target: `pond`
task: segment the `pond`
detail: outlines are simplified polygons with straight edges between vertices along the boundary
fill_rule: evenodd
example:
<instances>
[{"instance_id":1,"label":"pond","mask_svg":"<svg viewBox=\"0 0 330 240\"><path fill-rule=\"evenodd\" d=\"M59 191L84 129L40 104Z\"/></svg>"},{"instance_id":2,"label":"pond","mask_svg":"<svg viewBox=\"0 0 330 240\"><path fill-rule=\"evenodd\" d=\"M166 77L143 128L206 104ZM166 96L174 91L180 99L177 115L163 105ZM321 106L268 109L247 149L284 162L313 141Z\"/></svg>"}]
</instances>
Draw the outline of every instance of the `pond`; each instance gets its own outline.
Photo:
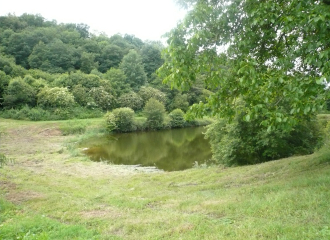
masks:
<instances>
[{"instance_id":1,"label":"pond","mask_svg":"<svg viewBox=\"0 0 330 240\"><path fill-rule=\"evenodd\" d=\"M186 128L147 132L139 132L116 134L107 135L107 136L89 139L81 144L81 147L85 148L84 153L88 155L92 161L103 161L115 164L129 165L152 166L165 171L177 171L192 168L196 163L201 164L208 163L211 158L211 151L209 142L204 138L203 131L205 131L205 127L198 127L196 128Z\"/></svg>"}]
</instances>

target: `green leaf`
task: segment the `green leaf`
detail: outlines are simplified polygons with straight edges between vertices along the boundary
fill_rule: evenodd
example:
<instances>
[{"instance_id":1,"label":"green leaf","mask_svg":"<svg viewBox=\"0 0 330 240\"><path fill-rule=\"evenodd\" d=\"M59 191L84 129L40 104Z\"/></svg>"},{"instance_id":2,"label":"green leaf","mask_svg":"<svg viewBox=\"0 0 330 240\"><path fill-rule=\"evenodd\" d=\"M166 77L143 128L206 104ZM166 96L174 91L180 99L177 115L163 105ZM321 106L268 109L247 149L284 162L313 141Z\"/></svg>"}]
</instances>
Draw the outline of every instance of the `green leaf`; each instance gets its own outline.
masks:
<instances>
[{"instance_id":1,"label":"green leaf","mask_svg":"<svg viewBox=\"0 0 330 240\"><path fill-rule=\"evenodd\" d=\"M316 83L320 85L324 84L325 80L325 79L326 78L323 77L319 78L317 81L316 79Z\"/></svg>"}]
</instances>

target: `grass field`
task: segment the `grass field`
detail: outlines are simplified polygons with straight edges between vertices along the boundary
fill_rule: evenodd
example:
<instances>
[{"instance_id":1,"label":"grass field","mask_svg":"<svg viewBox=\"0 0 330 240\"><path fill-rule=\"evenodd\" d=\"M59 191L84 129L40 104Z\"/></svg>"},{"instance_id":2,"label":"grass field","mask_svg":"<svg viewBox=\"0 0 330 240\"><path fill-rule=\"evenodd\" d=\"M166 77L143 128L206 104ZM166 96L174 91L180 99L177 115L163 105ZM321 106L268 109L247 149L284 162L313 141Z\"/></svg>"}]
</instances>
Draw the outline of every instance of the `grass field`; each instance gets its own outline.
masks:
<instances>
[{"instance_id":1,"label":"grass field","mask_svg":"<svg viewBox=\"0 0 330 240\"><path fill-rule=\"evenodd\" d=\"M99 134L102 119L49 122L31 122L0 119L0 131L4 132L0 141L0 149L10 160L0 171L0 239L163 239L318 239L330 240L330 146L326 145L314 155L292 157L257 165L231 168L216 167L198 168L177 172L150 172L140 167L108 165L89 161L75 146L76 142L90 134ZM77 130L70 131L70 127ZM325 114L322 118L328 118Z\"/></svg>"}]
</instances>

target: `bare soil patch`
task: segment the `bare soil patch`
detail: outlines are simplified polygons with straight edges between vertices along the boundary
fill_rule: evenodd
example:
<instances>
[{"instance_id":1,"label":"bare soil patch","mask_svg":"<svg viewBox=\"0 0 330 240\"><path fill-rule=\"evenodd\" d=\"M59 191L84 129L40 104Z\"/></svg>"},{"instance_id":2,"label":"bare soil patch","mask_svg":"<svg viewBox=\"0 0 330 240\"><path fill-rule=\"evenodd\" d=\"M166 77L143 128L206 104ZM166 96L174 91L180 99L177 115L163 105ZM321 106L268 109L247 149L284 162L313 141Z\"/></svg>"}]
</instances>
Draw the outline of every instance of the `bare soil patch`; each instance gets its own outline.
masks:
<instances>
[{"instance_id":1,"label":"bare soil patch","mask_svg":"<svg viewBox=\"0 0 330 240\"><path fill-rule=\"evenodd\" d=\"M7 200L15 204L21 204L22 202L31 201L29 200L43 199L45 196L42 194L37 192L31 191L23 191L13 192L11 191L5 195Z\"/></svg>"}]
</instances>

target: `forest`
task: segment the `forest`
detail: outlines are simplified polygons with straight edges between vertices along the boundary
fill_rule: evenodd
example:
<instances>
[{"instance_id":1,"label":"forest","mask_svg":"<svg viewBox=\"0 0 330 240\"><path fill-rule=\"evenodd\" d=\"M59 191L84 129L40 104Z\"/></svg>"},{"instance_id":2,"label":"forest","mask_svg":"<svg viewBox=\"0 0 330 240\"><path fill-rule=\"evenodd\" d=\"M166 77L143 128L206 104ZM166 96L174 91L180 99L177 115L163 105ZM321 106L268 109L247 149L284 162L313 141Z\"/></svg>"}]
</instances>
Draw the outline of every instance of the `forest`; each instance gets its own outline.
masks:
<instances>
[{"instance_id":1,"label":"forest","mask_svg":"<svg viewBox=\"0 0 330 240\"><path fill-rule=\"evenodd\" d=\"M176 109L181 109L184 113L192 104L204 101L211 92L206 89L202 81L198 81L190 90L182 92L172 89L167 85L162 84L162 79L156 75L156 70L164 63L160 53L164 47L161 42L149 41L143 41L137 37L128 34L122 35L117 34L110 37L104 34L95 35L89 32L89 27L85 24L58 24L55 20L48 21L40 15L24 14L19 16L9 15L0 17L0 115L5 118L33 120L59 120L75 118L86 118L103 116L105 112L118 108L128 107L140 113L149 99L153 98L162 104L168 113Z\"/></svg>"}]
</instances>

